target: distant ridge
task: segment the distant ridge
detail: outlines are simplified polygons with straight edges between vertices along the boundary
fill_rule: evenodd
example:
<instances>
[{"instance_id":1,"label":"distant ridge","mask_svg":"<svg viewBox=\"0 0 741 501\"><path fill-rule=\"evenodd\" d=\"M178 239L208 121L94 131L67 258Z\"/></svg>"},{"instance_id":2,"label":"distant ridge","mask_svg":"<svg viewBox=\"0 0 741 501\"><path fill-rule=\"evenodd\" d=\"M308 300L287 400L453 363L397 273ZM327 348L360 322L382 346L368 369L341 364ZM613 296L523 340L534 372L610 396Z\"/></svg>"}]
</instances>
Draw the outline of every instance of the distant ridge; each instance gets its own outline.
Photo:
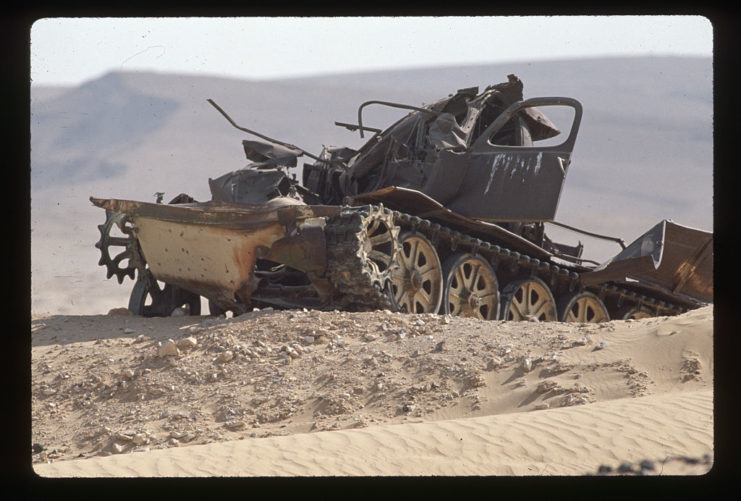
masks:
<instances>
[{"instance_id":1,"label":"distant ridge","mask_svg":"<svg viewBox=\"0 0 741 501\"><path fill-rule=\"evenodd\" d=\"M55 193L88 192L94 188L100 196L147 198L150 191L187 192L200 199L208 197L207 180L247 164L239 142L245 135L234 129L205 102L211 97L240 124L318 153L324 144L358 146L363 143L357 135L333 125L334 121L354 122L358 104L371 98L418 104L437 99L465 86L484 86L502 81L512 72L524 81L525 97L560 95L578 98L584 106L584 117L558 214L560 220L631 238L662 218L671 218L689 225L709 229L712 225L712 58L655 56L537 61L310 76L268 81L148 72L113 72L71 88L31 86L32 192L40 205L56 197ZM369 109L368 124L384 127L400 115L395 111Z\"/></svg>"}]
</instances>

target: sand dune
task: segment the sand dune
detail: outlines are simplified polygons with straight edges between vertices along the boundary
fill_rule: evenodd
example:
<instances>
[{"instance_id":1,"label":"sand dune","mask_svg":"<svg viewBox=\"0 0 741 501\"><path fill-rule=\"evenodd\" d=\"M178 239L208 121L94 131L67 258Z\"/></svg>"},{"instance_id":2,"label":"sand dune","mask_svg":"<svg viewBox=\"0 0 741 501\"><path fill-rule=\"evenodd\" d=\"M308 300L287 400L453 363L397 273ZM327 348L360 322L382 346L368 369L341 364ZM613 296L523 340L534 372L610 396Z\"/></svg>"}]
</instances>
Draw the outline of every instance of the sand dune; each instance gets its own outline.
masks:
<instances>
[{"instance_id":1,"label":"sand dune","mask_svg":"<svg viewBox=\"0 0 741 501\"><path fill-rule=\"evenodd\" d=\"M712 306L678 316L592 324L489 322L425 315L313 312L261 312L220 320L192 318L146 319L115 315L91 317L37 317L34 321L34 440L45 442L46 449L79 442L62 460L35 461L34 469L41 477L152 477L315 476L590 475L607 465L615 474L622 463L649 461L654 475L698 475L710 471L714 451ZM301 336L304 323L325 331L328 342L294 360L276 355L232 366L233 375L210 382L179 383L171 377L214 368L219 355L210 339L225 349L232 343L278 337L275 348L292 336ZM196 337L200 347L164 362L147 362L148 347L136 333L145 331L152 341L178 335ZM94 360L101 355L110 374L123 372L116 362L150 364L147 379L169 390L155 395L135 378L125 393ZM78 404L85 369L88 360L102 386L93 410ZM189 412L208 440L169 441ZM223 434L230 424L205 412L227 399L230 411L244 419L236 432ZM139 426L149 446L111 449ZM253 377L278 366L275 388L256 379L254 389L238 379ZM272 418L260 409L289 398L294 410ZM88 421L106 415L107 432L91 431ZM377 351L386 361L369 372L362 369ZM439 369L434 384L421 374L437 360ZM93 448L90 439L102 433L112 439ZM388 329L386 339L371 339L378 325ZM179 384L193 394L195 404L189 407ZM449 348L438 354L431 349L441 338ZM521 369L526 356L537 362L531 371ZM388 391L372 390L381 374ZM420 326L402 338L398 326ZM55 363L66 369L61 378L54 376ZM493 368L491 355L507 353ZM70 435L60 435L59 422L65 422ZM162 419L164 415L183 415L177 421ZM78 450L91 457L72 459ZM464 371L450 371L455 360ZM260 328L273 333L260 338ZM397 410L413 402L407 413ZM146 396L137 404L136 392ZM70 361L79 360L76 373ZM342 327L342 338L332 333Z\"/></svg>"},{"instance_id":2,"label":"sand dune","mask_svg":"<svg viewBox=\"0 0 741 501\"><path fill-rule=\"evenodd\" d=\"M712 453L713 432L712 417L713 400L711 390L603 402L578 407L425 423L390 425L358 430L345 430L237 441L100 458L66 461L34 466L38 474L49 477L252 476L445 475L581 475L596 472L600 464L617 465L623 461L637 462L647 459L657 462L658 474L682 474L683 462L668 462L662 467L660 461L679 456L696 457Z\"/></svg>"}]
</instances>

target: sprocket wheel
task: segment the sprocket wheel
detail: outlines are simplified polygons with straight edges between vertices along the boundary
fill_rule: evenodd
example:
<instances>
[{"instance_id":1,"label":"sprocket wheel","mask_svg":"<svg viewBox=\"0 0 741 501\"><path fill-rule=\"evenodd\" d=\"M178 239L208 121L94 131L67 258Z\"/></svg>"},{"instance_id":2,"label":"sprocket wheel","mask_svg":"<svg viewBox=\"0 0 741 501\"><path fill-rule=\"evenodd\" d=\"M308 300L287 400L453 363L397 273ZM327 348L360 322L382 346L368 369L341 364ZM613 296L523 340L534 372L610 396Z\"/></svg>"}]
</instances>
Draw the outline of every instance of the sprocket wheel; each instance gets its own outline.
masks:
<instances>
[{"instance_id":1,"label":"sprocket wheel","mask_svg":"<svg viewBox=\"0 0 741 501\"><path fill-rule=\"evenodd\" d=\"M399 227L395 225L391 212L381 206L367 206L360 208L348 208L339 215L329 219L325 229L327 240L328 261L327 274L330 281L337 290L337 304L342 307L351 306L362 310L383 308L394 309L394 305L391 289L391 272L395 269L400 245L398 241Z\"/></svg>"},{"instance_id":2,"label":"sprocket wheel","mask_svg":"<svg viewBox=\"0 0 741 501\"><path fill-rule=\"evenodd\" d=\"M115 275L120 285L126 276L134 280L137 266L144 263L138 248L138 243L133 233L133 228L127 214L106 210L106 222L98 226L101 236L95 247L101 251L101 257L98 264L107 268L106 278L110 278ZM125 260L125 266L121 265Z\"/></svg>"}]
</instances>

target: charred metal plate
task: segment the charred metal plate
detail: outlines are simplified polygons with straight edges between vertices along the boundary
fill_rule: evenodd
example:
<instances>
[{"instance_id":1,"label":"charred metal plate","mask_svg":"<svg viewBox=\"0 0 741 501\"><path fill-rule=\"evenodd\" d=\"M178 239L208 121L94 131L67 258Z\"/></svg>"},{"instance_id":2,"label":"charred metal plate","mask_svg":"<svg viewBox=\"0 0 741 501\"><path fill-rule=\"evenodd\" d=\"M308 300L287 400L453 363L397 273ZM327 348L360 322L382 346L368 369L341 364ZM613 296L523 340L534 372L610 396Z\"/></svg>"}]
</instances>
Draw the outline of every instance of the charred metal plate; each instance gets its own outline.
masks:
<instances>
[{"instance_id":1,"label":"charred metal plate","mask_svg":"<svg viewBox=\"0 0 741 501\"><path fill-rule=\"evenodd\" d=\"M521 222L538 221L551 221L555 216L568 164L568 153L556 153L531 150L529 151L503 151L487 154L472 154L466 177L463 182L456 197L449 204L450 209L474 219L493 221L517 221Z\"/></svg>"},{"instance_id":2,"label":"charred metal plate","mask_svg":"<svg viewBox=\"0 0 741 501\"><path fill-rule=\"evenodd\" d=\"M548 259L554 255L525 239L497 225L471 219L450 210L428 196L418 191L405 188L389 187L370 193L349 197L348 201L354 204L375 203L381 203L390 208L416 215L422 218L438 221L450 227L467 233L475 237L498 241L514 250L526 252L533 257L541 259Z\"/></svg>"},{"instance_id":3,"label":"charred metal plate","mask_svg":"<svg viewBox=\"0 0 741 501\"><path fill-rule=\"evenodd\" d=\"M238 232L213 225L206 226L160 220L147 217L134 217L132 221L144 256L154 276L163 281L177 285L202 295L212 295L214 290L228 291L232 295L249 284L256 260L256 246L269 246L284 235L284 228L277 224L246 232Z\"/></svg>"},{"instance_id":4,"label":"charred metal plate","mask_svg":"<svg viewBox=\"0 0 741 501\"><path fill-rule=\"evenodd\" d=\"M584 285L592 285L610 281L616 281L629 279L638 280L672 295L685 296L708 303L713 301L713 237L712 233L680 225L668 220L663 220L629 245L626 249L592 271L581 274L581 280Z\"/></svg>"},{"instance_id":5,"label":"charred metal plate","mask_svg":"<svg viewBox=\"0 0 741 501\"><path fill-rule=\"evenodd\" d=\"M270 206L248 206L212 202L174 205L118 200L90 199L95 205L129 215L143 255L153 275L159 280L176 285L224 304L234 303L236 296L241 302L246 302L254 288L253 272L257 258L267 257L304 271L321 272L326 266L325 244L321 227L302 223L338 213L339 207L296 205L290 201L272 200ZM275 250L271 247L277 243Z\"/></svg>"}]
</instances>

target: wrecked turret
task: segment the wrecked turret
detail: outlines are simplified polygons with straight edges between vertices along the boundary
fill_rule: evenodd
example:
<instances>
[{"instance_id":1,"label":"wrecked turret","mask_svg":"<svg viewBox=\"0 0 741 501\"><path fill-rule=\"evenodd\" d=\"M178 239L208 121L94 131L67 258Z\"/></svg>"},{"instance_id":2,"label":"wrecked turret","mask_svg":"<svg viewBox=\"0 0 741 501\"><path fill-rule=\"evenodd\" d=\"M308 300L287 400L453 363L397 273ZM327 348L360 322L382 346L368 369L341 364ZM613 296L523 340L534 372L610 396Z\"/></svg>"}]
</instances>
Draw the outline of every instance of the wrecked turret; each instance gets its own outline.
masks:
<instances>
[{"instance_id":1,"label":"wrecked turret","mask_svg":"<svg viewBox=\"0 0 741 501\"><path fill-rule=\"evenodd\" d=\"M627 247L620 239L568 228L619 243L624 250L603 264L582 257L583 247L554 243L545 233L545 223L561 224L554 220L581 122L582 108L578 100L562 97L523 98L521 80L511 74L506 82L485 88L466 88L423 107L383 101L367 101L358 108L358 124L336 123L369 139L361 148L326 147L317 155L237 125L215 102L210 103L235 127L262 140L243 140L248 166L208 180L212 199L199 203L183 193L167 204L91 198L94 204L108 211L98 244L109 276L137 278L128 307L137 315L168 315L183 306L199 314L201 296L206 297L212 314L230 310L237 314L256 306L362 310L379 308L416 313L443 313L487 319L596 322L653 315L671 315L712 302L712 234L664 221ZM408 114L384 130L364 125L363 110L372 105L408 110ZM307 156L300 181L287 172ZM542 110L559 117L556 125Z\"/></svg>"}]
</instances>

